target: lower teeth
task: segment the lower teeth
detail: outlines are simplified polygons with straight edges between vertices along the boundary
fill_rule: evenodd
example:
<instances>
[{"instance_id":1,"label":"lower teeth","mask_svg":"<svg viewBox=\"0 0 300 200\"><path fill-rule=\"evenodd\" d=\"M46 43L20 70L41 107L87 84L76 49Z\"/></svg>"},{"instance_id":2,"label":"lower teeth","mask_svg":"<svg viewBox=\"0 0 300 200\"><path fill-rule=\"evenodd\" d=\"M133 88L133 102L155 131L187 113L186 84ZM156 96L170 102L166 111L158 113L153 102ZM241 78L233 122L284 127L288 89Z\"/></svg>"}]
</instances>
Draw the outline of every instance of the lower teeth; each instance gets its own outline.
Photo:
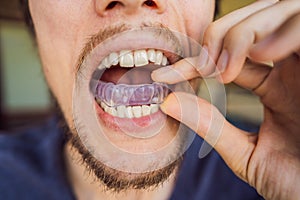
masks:
<instances>
[{"instance_id":1,"label":"lower teeth","mask_svg":"<svg viewBox=\"0 0 300 200\"><path fill-rule=\"evenodd\" d=\"M106 103L101 102L100 104L103 109L105 112L110 114L110 115L122 118L138 118L143 116L147 116L156 112L159 110L159 105L157 104L151 104L150 106L146 105L140 106L124 106L124 105L116 107L110 107L105 104Z\"/></svg>"}]
</instances>

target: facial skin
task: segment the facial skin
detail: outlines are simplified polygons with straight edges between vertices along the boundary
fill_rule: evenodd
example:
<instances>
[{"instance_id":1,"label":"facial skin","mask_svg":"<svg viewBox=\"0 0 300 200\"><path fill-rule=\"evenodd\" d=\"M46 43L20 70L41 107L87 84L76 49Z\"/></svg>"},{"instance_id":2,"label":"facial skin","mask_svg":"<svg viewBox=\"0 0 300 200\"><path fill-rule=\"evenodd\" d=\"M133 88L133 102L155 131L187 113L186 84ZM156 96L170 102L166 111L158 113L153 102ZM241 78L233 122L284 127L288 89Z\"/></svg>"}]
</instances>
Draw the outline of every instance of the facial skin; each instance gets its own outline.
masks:
<instances>
[{"instance_id":1,"label":"facial skin","mask_svg":"<svg viewBox=\"0 0 300 200\"><path fill-rule=\"evenodd\" d=\"M51 90L58 102L69 127L73 130L75 126L73 116L73 90L76 78L78 74L78 64L84 48L86 47L90 37L109 29L123 25L132 28L138 28L145 24L160 24L169 29L177 31L192 38L200 43L206 28L213 18L214 6L215 2L210 0L156 0L154 6L150 6L143 1L137 0L119 0L117 4L110 9L107 9L112 1L106 0L68 0L64 1L54 0L30 0L29 3L30 10L35 28L40 55L46 79ZM169 118L163 130L165 136L159 136L148 141L142 144L140 140L124 138L123 136L117 137L113 136L113 142L122 146L126 150L131 151L134 145L134 151L142 151L141 147L152 150L163 145L161 142L171 137L171 139L178 129L173 127L171 118ZM69 164L71 173L83 175L84 167L76 167L77 164ZM106 127L102 127L109 133L114 131ZM78 135L74 130L71 135ZM71 153L67 149L67 156ZM78 157L77 152L73 157Z\"/></svg>"}]
</instances>

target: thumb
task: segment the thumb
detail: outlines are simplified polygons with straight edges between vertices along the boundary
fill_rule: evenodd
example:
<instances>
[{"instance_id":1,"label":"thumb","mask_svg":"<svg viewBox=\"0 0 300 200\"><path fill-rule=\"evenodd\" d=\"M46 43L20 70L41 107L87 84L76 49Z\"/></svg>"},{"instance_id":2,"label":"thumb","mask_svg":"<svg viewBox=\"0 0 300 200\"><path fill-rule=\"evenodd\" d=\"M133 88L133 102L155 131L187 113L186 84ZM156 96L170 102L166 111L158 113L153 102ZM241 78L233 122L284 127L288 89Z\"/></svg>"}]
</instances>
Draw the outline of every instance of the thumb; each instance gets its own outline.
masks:
<instances>
[{"instance_id":1,"label":"thumb","mask_svg":"<svg viewBox=\"0 0 300 200\"><path fill-rule=\"evenodd\" d=\"M204 100L197 97L197 96L185 93L179 92L170 94L161 106L161 110L166 114L183 123L193 130L214 148L221 156L230 168L242 179L246 180L248 164L256 144L256 136L250 135L249 133L237 128L228 122L226 120L216 107Z\"/></svg>"}]
</instances>

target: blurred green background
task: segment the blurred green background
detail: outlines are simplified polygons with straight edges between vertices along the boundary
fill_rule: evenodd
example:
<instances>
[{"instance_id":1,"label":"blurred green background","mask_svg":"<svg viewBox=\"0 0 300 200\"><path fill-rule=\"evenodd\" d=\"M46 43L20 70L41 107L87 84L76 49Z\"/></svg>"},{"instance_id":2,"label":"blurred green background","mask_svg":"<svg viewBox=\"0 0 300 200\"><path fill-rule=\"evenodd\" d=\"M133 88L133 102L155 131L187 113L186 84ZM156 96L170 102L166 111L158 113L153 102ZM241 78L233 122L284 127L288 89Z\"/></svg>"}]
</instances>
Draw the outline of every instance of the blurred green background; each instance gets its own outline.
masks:
<instances>
[{"instance_id":1,"label":"blurred green background","mask_svg":"<svg viewBox=\"0 0 300 200\"><path fill-rule=\"evenodd\" d=\"M23 21L21 12L18 6L18 0L1 0L0 7L0 129L8 129L18 127L30 122L39 122L51 114L53 108L45 81L43 75L35 42L28 31ZM262 110L258 99L248 92L234 85L227 86L227 115L233 118L248 121L252 123L260 123L262 116ZM253 0L221 0L220 11L222 15L253 2ZM209 95L206 90L205 85L203 85L201 91L201 96L209 99Z\"/></svg>"}]
</instances>

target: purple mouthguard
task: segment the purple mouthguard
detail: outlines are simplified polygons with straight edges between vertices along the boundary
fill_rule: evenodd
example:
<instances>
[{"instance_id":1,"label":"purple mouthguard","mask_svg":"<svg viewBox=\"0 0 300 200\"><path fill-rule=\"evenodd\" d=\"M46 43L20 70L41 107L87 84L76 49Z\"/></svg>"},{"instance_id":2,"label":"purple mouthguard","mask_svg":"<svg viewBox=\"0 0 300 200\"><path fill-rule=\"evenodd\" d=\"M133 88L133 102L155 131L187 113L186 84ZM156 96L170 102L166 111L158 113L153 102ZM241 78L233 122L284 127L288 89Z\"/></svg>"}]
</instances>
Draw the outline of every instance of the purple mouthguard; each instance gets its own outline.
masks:
<instances>
[{"instance_id":1,"label":"purple mouthguard","mask_svg":"<svg viewBox=\"0 0 300 200\"><path fill-rule=\"evenodd\" d=\"M158 104L162 103L164 99L169 93L169 88L167 84L161 83L144 84L138 85L134 85L120 84L116 85L110 82L106 83L99 80L96 86L95 97L98 101L104 102L106 104L111 107L115 107L124 105L127 106L132 106L152 104Z\"/></svg>"}]
</instances>

